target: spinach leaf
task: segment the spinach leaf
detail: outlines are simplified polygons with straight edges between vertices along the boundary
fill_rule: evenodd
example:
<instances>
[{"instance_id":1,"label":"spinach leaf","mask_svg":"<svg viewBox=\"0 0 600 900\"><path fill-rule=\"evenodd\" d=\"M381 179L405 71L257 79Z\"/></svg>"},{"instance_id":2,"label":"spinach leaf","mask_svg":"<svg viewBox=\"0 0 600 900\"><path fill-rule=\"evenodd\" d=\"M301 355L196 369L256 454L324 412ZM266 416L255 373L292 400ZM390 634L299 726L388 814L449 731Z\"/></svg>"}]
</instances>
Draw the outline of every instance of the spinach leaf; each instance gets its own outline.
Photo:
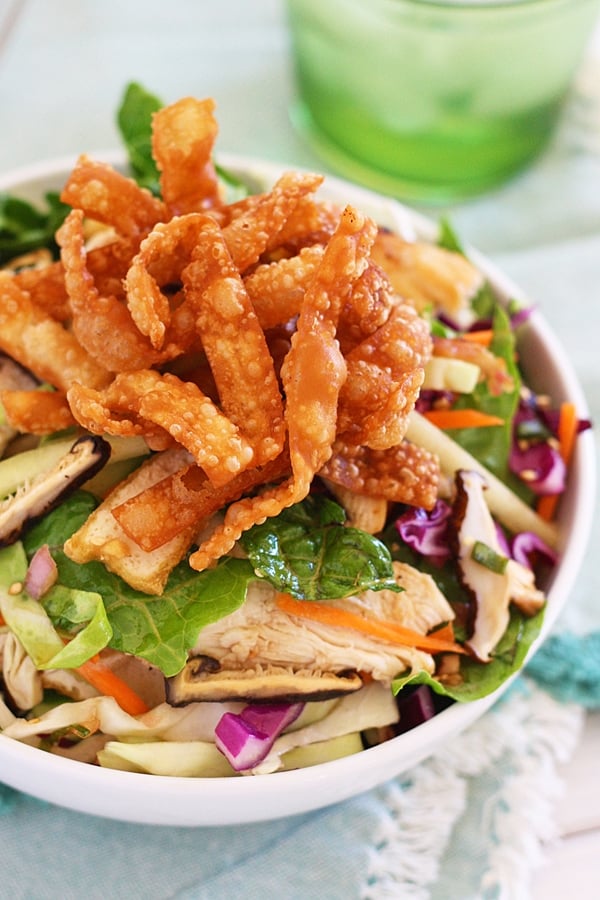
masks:
<instances>
[{"instance_id":1,"label":"spinach leaf","mask_svg":"<svg viewBox=\"0 0 600 900\"><path fill-rule=\"evenodd\" d=\"M152 115L164 105L159 99L137 83L132 82L127 85L120 105L117 111L117 124L128 155L129 163L134 176L140 185L149 189L155 194L159 194L159 172L152 155Z\"/></svg>"},{"instance_id":2,"label":"spinach leaf","mask_svg":"<svg viewBox=\"0 0 600 900\"><path fill-rule=\"evenodd\" d=\"M387 547L379 539L360 530L344 526L345 512L339 505L322 495L308 497L261 525L256 525L242 536L241 542L257 574L269 581L276 589L300 599L314 600L342 598L365 590L399 589L393 575L391 556Z\"/></svg>"},{"instance_id":3,"label":"spinach leaf","mask_svg":"<svg viewBox=\"0 0 600 900\"><path fill-rule=\"evenodd\" d=\"M73 563L60 550L53 554L58 567L60 581L72 587L77 586L87 589L94 587L103 597L108 619L113 632L109 647L141 657L158 667L167 677L176 674L185 665L188 650L194 645L201 629L233 612L243 604L249 583L256 578L247 560L229 559L221 561L215 568L199 573L193 571L185 559L174 569L161 596L153 596L134 590L118 576L110 572L99 561L80 564Z\"/></svg>"},{"instance_id":4,"label":"spinach leaf","mask_svg":"<svg viewBox=\"0 0 600 900\"><path fill-rule=\"evenodd\" d=\"M422 683L428 684L436 693L460 702L469 702L488 695L495 690L522 667L530 647L539 634L544 616L544 609L532 617L526 617L517 610L513 608L509 625L502 639L494 651L492 660L484 665L466 657L461 659L460 673L463 680L459 685L444 685L424 671L412 676L396 678L392 685L394 693L398 693L404 686Z\"/></svg>"},{"instance_id":5,"label":"spinach leaf","mask_svg":"<svg viewBox=\"0 0 600 900\"><path fill-rule=\"evenodd\" d=\"M30 203L11 194L0 192L0 265L3 265L18 256L39 248L48 248L56 258L58 254L58 248L53 234L64 220L70 208L61 202L58 193L49 192L45 196L46 210L40 210Z\"/></svg>"},{"instance_id":6,"label":"spinach leaf","mask_svg":"<svg viewBox=\"0 0 600 900\"><path fill-rule=\"evenodd\" d=\"M244 602L248 585L256 576L247 560L226 559L212 569L199 573L193 571L185 559L174 569L161 596L152 596L136 590L97 561L80 564L69 559L62 549L65 541L85 520L95 505L94 498L82 491L75 494L42 520L26 537L26 552L31 555L42 543L47 543L58 567L58 582L65 587L99 593L102 597L112 635L108 646L143 658L155 665L167 676L176 674L186 662L188 650L193 646L201 629L236 610ZM65 607L50 605L46 612L64 624Z\"/></svg>"}]
</instances>

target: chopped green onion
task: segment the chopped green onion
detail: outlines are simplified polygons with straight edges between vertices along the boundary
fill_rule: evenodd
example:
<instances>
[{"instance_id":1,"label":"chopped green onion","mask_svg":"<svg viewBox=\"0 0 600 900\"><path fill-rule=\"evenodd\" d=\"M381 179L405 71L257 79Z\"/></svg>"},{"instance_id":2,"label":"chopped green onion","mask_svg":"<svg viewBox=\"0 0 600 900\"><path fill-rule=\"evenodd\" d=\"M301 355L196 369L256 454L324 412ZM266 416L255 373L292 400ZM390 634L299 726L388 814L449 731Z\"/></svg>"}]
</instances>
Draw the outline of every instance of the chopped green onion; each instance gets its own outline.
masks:
<instances>
[{"instance_id":1,"label":"chopped green onion","mask_svg":"<svg viewBox=\"0 0 600 900\"><path fill-rule=\"evenodd\" d=\"M509 559L504 555L500 554L487 544L481 541L475 541L471 555L474 560L487 568L491 571L497 574L504 574Z\"/></svg>"}]
</instances>

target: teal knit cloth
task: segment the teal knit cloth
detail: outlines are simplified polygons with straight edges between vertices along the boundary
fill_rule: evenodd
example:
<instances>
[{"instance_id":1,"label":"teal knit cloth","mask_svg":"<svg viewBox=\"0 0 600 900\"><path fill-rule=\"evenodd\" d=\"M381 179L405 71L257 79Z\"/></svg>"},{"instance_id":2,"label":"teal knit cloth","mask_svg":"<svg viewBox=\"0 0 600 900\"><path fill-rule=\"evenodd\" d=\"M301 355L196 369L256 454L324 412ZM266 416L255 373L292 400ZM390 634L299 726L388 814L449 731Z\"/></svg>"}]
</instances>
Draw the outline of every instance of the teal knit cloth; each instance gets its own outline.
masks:
<instances>
[{"instance_id":1,"label":"teal knit cloth","mask_svg":"<svg viewBox=\"0 0 600 900\"><path fill-rule=\"evenodd\" d=\"M538 650L527 667L527 674L534 679L546 690L561 702L578 704L589 710L600 708L600 631L595 631L583 636L578 636L569 632L551 635Z\"/></svg>"}]
</instances>

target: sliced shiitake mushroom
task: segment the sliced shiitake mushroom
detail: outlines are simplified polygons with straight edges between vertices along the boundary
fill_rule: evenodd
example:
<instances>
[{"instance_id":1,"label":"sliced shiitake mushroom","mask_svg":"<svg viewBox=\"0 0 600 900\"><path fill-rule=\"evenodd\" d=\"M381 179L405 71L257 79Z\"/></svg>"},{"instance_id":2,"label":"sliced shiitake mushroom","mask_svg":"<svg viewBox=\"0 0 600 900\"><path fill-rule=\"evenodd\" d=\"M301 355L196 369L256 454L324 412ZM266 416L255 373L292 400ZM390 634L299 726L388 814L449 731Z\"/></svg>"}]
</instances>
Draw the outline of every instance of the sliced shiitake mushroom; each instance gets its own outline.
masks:
<instances>
[{"instance_id":1,"label":"sliced shiitake mushroom","mask_svg":"<svg viewBox=\"0 0 600 900\"><path fill-rule=\"evenodd\" d=\"M510 604L514 603L526 615L533 615L545 603L545 594L536 587L533 572L514 560L505 557L499 542L495 523L485 500L486 481L477 471L459 470L456 474L456 497L451 521L460 580L473 599L474 611L471 634L465 645L480 662L489 662L495 648L505 632L510 618ZM490 560L497 560L499 565L483 561L474 551L478 546L487 549Z\"/></svg>"},{"instance_id":2,"label":"sliced shiitake mushroom","mask_svg":"<svg viewBox=\"0 0 600 900\"><path fill-rule=\"evenodd\" d=\"M315 672L271 665L254 670L250 669L242 670L222 669L217 659L205 656L198 656L190 659L182 671L167 680L167 700L171 705L178 706L200 701L289 702L326 700L359 690L363 685L360 675L354 671L330 672Z\"/></svg>"},{"instance_id":3,"label":"sliced shiitake mushroom","mask_svg":"<svg viewBox=\"0 0 600 900\"><path fill-rule=\"evenodd\" d=\"M69 451L49 471L41 472L17 490L17 492L0 503L0 546L6 546L16 541L27 527L49 512L101 469L109 459L111 451L110 444L100 436L90 435L77 439Z\"/></svg>"}]
</instances>

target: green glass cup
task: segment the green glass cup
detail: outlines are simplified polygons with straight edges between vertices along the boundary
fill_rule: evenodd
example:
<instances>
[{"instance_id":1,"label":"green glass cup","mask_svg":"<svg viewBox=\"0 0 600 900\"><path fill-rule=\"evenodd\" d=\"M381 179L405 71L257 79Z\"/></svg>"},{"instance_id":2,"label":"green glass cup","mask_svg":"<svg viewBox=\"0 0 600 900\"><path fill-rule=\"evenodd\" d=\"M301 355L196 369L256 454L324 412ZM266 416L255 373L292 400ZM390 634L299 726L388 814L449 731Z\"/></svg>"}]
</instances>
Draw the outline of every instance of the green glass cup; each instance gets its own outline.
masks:
<instances>
[{"instance_id":1,"label":"green glass cup","mask_svg":"<svg viewBox=\"0 0 600 900\"><path fill-rule=\"evenodd\" d=\"M415 202L446 203L485 191L524 168L542 151L552 134L598 15L599 0L337 0L286 0L298 97L292 109L292 119L323 159L339 174L391 195Z\"/></svg>"}]
</instances>

